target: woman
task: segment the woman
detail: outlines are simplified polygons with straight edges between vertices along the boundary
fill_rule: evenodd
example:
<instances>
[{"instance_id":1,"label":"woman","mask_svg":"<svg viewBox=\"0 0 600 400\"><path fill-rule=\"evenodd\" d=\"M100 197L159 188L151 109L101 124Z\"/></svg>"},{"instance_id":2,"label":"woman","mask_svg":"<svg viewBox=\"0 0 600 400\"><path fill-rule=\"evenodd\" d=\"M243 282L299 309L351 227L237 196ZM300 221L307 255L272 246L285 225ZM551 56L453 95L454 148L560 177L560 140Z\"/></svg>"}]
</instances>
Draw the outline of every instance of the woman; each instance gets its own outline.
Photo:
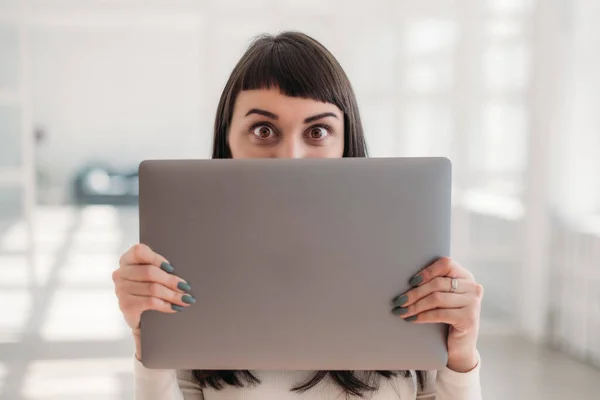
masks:
<instances>
[{"instance_id":1,"label":"woman","mask_svg":"<svg viewBox=\"0 0 600 400\"><path fill-rule=\"evenodd\" d=\"M449 362L443 371L201 371L148 370L141 365L139 321L142 312L149 309L175 314L194 304L193 289L182 279L176 276L176 269L163 257L146 246L137 244L124 254L113 276L121 310L134 335L136 346L135 374L137 399L186 400L207 399L332 399L341 396L380 399L399 399L476 400L481 398L479 378L479 356L476 348L482 290L468 271L450 259L441 259L411 279L412 290L397 297L392 312L410 323L447 323L451 326L448 340ZM254 42L236 66L222 94L215 121L213 158L309 158L367 157L367 152L355 95L345 74L336 60L320 43L305 35L297 33L284 33L277 36L263 36Z\"/></svg>"}]
</instances>

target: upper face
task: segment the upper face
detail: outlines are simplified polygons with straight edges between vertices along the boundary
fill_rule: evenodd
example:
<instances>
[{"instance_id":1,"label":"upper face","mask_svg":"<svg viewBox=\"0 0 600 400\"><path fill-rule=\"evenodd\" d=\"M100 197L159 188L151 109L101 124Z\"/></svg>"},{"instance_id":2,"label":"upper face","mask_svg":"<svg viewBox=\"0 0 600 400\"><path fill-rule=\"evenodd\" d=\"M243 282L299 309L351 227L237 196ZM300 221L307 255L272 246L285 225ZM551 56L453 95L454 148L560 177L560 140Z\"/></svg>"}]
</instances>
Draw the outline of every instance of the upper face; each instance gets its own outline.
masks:
<instances>
[{"instance_id":1,"label":"upper face","mask_svg":"<svg viewBox=\"0 0 600 400\"><path fill-rule=\"evenodd\" d=\"M342 111L335 105L310 99L290 97L283 95L277 88L241 91L236 100L228 137L228 142L233 158L342 158L344 149L344 120Z\"/></svg>"}]
</instances>

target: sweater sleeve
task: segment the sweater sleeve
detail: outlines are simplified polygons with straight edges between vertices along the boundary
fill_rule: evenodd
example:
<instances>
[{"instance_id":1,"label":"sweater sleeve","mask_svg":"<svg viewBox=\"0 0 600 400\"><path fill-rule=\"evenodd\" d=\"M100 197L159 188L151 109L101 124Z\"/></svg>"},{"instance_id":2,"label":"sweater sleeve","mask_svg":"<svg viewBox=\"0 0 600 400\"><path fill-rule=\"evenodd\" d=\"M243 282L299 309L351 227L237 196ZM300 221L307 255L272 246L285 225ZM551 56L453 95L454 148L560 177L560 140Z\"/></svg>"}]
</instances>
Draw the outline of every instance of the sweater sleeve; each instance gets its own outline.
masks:
<instances>
[{"instance_id":1,"label":"sweater sleeve","mask_svg":"<svg viewBox=\"0 0 600 400\"><path fill-rule=\"evenodd\" d=\"M481 358L478 353L478 365L472 370L465 373L461 373L451 370L447 367L442 370L438 371L436 381L436 400L482 400L480 377Z\"/></svg>"},{"instance_id":2,"label":"sweater sleeve","mask_svg":"<svg viewBox=\"0 0 600 400\"><path fill-rule=\"evenodd\" d=\"M158 370L145 368L141 362L134 357L135 400L204 400L203 392L199 385L194 381L190 373L183 371L179 373L175 370Z\"/></svg>"}]
</instances>

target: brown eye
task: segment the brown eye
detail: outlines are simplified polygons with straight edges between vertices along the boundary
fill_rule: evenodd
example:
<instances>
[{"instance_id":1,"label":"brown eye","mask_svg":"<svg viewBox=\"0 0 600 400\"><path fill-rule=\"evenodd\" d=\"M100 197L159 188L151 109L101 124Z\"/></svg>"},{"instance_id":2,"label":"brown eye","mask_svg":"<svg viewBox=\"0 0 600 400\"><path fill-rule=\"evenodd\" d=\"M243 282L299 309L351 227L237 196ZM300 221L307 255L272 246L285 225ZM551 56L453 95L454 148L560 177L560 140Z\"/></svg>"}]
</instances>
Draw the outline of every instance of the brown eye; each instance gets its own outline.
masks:
<instances>
[{"instance_id":1,"label":"brown eye","mask_svg":"<svg viewBox=\"0 0 600 400\"><path fill-rule=\"evenodd\" d=\"M262 139L267 139L271 138L272 135L274 135L274 131L270 127L265 125L261 125L254 128L253 133L257 138Z\"/></svg>"},{"instance_id":2,"label":"brown eye","mask_svg":"<svg viewBox=\"0 0 600 400\"><path fill-rule=\"evenodd\" d=\"M314 140L321 140L328 136L329 132L323 127L312 127L309 133L310 138Z\"/></svg>"}]
</instances>

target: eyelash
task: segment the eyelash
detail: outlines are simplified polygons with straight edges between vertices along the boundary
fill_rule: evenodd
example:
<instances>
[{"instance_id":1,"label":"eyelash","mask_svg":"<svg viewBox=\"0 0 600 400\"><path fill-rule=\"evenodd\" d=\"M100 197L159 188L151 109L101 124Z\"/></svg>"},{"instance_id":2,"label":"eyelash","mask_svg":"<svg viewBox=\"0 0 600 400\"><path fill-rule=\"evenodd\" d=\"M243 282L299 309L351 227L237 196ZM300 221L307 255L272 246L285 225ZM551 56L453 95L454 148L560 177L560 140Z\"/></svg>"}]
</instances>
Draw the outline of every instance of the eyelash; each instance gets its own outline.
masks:
<instances>
[{"instance_id":1,"label":"eyelash","mask_svg":"<svg viewBox=\"0 0 600 400\"><path fill-rule=\"evenodd\" d=\"M332 134L333 133L333 129L331 125L320 123L321 124L317 124L310 127L309 130L316 128L321 128L325 129L328 133L328 134Z\"/></svg>"},{"instance_id":2,"label":"eyelash","mask_svg":"<svg viewBox=\"0 0 600 400\"><path fill-rule=\"evenodd\" d=\"M262 121L264 122L258 122L250 126L249 133L253 133L256 128L263 126L267 126L270 128L277 134L277 129L270 123L266 121ZM333 127L330 125L324 123L320 123L318 124L312 125L312 126L308 128L308 131L315 128L321 128L325 129L328 133L328 134L332 134L333 132Z\"/></svg>"},{"instance_id":3,"label":"eyelash","mask_svg":"<svg viewBox=\"0 0 600 400\"><path fill-rule=\"evenodd\" d=\"M253 131L257 128L262 126L266 126L273 130L276 134L277 133L277 129L270 123L266 121L262 122L258 122L250 126L249 131L250 134L253 134Z\"/></svg>"}]
</instances>

